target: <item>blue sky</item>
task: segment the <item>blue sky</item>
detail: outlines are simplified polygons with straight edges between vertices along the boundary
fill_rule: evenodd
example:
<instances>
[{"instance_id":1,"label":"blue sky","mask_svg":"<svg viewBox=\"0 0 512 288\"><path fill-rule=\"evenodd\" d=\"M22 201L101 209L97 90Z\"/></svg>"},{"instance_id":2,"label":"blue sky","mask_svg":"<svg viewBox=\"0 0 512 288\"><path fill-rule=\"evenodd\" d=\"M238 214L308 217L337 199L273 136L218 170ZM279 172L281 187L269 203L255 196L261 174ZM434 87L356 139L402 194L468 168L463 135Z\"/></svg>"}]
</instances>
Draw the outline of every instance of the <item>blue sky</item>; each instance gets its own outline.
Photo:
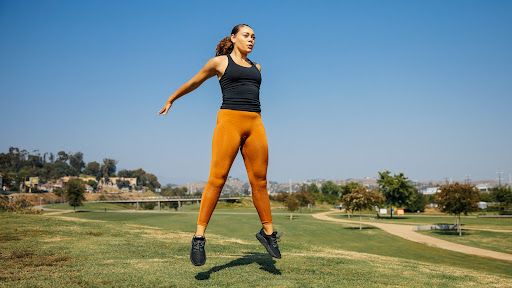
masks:
<instances>
[{"instance_id":1,"label":"blue sky","mask_svg":"<svg viewBox=\"0 0 512 288\"><path fill-rule=\"evenodd\" d=\"M222 97L217 77L212 77L195 90L177 100L166 116L159 116L158 112L170 94L196 73L214 54L216 45L237 23L249 23L258 37L249 58L262 65L261 106L269 144L268 180L281 182L315 178L336 179L375 177L380 170L388 169L417 180L445 179L463 180L468 174L473 179L495 179L498 171L512 173L512 136L509 127L512 121L512 1L302 1L6 1L0 0L0 95L2 132L0 151L5 152L11 146L43 152L83 152L87 163L109 157L118 160L118 170L142 168L157 175L162 184L207 180L211 155L211 139ZM240 153L234 163L229 175L248 180Z\"/></svg>"}]
</instances>

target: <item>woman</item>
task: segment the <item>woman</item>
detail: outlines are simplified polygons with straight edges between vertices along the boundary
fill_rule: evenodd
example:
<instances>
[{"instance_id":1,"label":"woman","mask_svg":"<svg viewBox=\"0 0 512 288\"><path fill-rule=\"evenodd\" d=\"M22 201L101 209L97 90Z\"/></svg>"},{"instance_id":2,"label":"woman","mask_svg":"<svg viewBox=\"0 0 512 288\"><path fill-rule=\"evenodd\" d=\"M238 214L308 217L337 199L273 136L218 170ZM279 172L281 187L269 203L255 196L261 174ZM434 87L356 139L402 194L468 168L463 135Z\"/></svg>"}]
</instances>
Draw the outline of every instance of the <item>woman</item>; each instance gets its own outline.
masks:
<instances>
[{"instance_id":1,"label":"woman","mask_svg":"<svg viewBox=\"0 0 512 288\"><path fill-rule=\"evenodd\" d=\"M212 156L208 181L203 192L197 223L196 231L192 239L192 246L190 254L190 261L197 266L204 265L206 258L204 246L206 241L204 234L209 221L226 180L230 169L239 149L242 154L252 190L252 198L263 227L255 236L266 249L270 255L276 258L281 258L277 240L277 231L273 230L271 211L266 179L268 160L268 146L265 129L262 121L259 97L259 90L261 82L261 65L253 62L246 57L254 49L255 35L253 30L248 24L238 24L232 30L231 35L224 38L217 44L216 57L211 58L197 74L173 93L158 114L165 115L175 100L199 87L203 82L216 74L223 94L222 104L217 114L216 126L214 130L212 144Z\"/></svg>"}]
</instances>

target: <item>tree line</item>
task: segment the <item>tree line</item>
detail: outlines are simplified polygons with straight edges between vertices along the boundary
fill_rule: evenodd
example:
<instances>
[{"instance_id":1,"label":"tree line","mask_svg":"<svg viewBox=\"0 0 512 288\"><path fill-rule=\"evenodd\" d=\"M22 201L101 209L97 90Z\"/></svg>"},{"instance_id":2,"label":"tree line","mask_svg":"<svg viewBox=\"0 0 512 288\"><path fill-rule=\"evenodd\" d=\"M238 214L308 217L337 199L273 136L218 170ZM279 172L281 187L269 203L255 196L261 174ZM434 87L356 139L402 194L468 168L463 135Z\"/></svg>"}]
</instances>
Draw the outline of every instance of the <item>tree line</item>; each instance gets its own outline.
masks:
<instances>
[{"instance_id":1,"label":"tree line","mask_svg":"<svg viewBox=\"0 0 512 288\"><path fill-rule=\"evenodd\" d=\"M317 203L340 204L349 212L368 210L382 206L393 208L403 208L407 212L423 212L428 203L436 203L441 211L457 215L477 210L479 200L484 199L490 202L496 202L501 213L505 214L512 205L512 191L510 187L501 186L493 188L490 193L480 192L473 184L448 183L439 187L439 192L433 195L425 195L419 192L412 182L402 173L392 175L390 171L386 170L380 172L377 181L378 187L368 188L357 182L350 182L340 185L328 180L319 187L315 184L303 184L296 193L280 193L271 196L271 199L282 202L287 206L290 211L294 211L301 207L305 207ZM391 209L391 219L393 216L393 209Z\"/></svg>"},{"instance_id":2,"label":"tree line","mask_svg":"<svg viewBox=\"0 0 512 288\"><path fill-rule=\"evenodd\" d=\"M137 178L137 186L145 186L152 190L161 186L156 176L141 169L129 170L124 169L117 172L117 167L118 161L110 158L104 158L102 162L92 161L85 164L83 152L70 152L60 151L55 154L50 152L40 153L39 150L28 151L17 147L10 147L7 153L0 153L0 173L3 179L3 183L12 191L19 191L23 182L29 177L39 177L40 183L46 183L51 180L56 180L64 176L75 176L86 175L94 177L98 181L103 177L107 182L110 177L116 177Z\"/></svg>"}]
</instances>

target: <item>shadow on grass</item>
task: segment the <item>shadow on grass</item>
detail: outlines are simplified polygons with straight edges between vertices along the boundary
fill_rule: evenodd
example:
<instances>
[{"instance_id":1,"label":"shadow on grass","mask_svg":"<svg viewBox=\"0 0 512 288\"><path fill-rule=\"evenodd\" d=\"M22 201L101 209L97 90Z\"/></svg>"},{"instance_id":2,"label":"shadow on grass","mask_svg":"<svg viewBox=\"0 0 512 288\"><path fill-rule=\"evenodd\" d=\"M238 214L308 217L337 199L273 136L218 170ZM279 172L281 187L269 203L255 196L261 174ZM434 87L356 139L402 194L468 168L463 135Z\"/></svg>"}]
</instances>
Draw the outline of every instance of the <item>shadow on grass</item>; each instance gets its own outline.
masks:
<instances>
[{"instance_id":1,"label":"shadow on grass","mask_svg":"<svg viewBox=\"0 0 512 288\"><path fill-rule=\"evenodd\" d=\"M380 216L377 218L376 216L375 219L388 220L402 220L411 219L411 217L403 216L393 216L393 218L392 218L389 216Z\"/></svg>"},{"instance_id":2,"label":"shadow on grass","mask_svg":"<svg viewBox=\"0 0 512 288\"><path fill-rule=\"evenodd\" d=\"M379 229L373 226L363 226L361 227L362 229L358 226L353 226L349 227L344 227L344 229L352 230L362 230L375 229Z\"/></svg>"},{"instance_id":3,"label":"shadow on grass","mask_svg":"<svg viewBox=\"0 0 512 288\"><path fill-rule=\"evenodd\" d=\"M194 277L198 280L206 280L210 278L211 274L228 268L256 263L260 265L260 269L266 271L275 275L281 275L281 271L274 266L276 262L270 255L266 253L262 253L246 252L245 255L240 258L231 261L225 264L212 267L208 271L200 272Z\"/></svg>"}]
</instances>

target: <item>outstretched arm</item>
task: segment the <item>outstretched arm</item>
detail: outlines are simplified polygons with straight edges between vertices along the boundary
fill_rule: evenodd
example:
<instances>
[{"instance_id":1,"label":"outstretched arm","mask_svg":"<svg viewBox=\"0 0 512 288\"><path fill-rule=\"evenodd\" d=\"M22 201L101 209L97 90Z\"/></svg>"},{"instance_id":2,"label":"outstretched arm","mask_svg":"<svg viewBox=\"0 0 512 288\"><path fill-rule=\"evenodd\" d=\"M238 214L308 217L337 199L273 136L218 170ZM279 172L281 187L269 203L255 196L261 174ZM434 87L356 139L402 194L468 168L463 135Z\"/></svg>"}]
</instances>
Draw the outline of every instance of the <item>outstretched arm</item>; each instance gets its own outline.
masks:
<instances>
[{"instance_id":1,"label":"outstretched arm","mask_svg":"<svg viewBox=\"0 0 512 288\"><path fill-rule=\"evenodd\" d=\"M219 57L215 57L210 59L209 59L207 63L189 80L180 87L172 94L169 97L164 106L160 111L159 114L166 114L169 109L174 101L184 95L194 90L202 84L206 80L217 74L217 69L219 62Z\"/></svg>"}]
</instances>

